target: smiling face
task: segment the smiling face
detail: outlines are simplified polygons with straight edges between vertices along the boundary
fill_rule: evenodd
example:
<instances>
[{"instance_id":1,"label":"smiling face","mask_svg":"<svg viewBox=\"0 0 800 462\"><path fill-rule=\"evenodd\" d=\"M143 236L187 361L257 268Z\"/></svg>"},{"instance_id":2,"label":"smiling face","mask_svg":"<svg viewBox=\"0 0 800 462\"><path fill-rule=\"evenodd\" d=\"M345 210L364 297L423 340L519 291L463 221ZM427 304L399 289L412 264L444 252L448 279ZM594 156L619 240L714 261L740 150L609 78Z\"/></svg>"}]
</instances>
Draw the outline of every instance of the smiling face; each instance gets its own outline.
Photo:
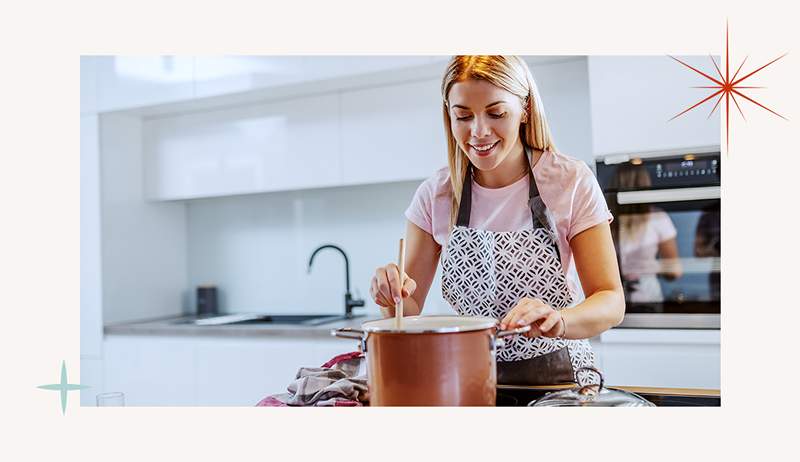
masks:
<instances>
[{"instance_id":1,"label":"smiling face","mask_svg":"<svg viewBox=\"0 0 800 462\"><path fill-rule=\"evenodd\" d=\"M451 131L461 150L465 152L473 165L483 172L493 171L502 165L515 170L510 164L518 162L524 150L519 135L520 124L524 121L524 110L519 97L487 81L470 79L453 84L448 95L450 123ZM508 159L512 161L503 163Z\"/></svg>"}]
</instances>

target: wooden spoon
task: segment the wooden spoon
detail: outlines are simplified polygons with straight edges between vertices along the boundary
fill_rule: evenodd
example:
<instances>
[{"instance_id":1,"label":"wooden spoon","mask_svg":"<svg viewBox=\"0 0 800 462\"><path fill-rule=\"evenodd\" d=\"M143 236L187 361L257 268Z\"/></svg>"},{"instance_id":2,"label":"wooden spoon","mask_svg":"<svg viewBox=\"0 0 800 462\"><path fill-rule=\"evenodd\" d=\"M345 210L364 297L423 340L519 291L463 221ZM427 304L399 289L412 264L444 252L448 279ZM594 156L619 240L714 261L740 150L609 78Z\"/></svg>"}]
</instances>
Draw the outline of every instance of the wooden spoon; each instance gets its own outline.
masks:
<instances>
[{"instance_id":1,"label":"wooden spoon","mask_svg":"<svg viewBox=\"0 0 800 462\"><path fill-rule=\"evenodd\" d=\"M403 302L402 291L404 280L404 276L405 244L404 239L401 238L399 242L399 252L398 263L400 276L401 294L400 300L399 304L395 306L395 325L396 329L400 330L402 326L403 308Z\"/></svg>"}]
</instances>

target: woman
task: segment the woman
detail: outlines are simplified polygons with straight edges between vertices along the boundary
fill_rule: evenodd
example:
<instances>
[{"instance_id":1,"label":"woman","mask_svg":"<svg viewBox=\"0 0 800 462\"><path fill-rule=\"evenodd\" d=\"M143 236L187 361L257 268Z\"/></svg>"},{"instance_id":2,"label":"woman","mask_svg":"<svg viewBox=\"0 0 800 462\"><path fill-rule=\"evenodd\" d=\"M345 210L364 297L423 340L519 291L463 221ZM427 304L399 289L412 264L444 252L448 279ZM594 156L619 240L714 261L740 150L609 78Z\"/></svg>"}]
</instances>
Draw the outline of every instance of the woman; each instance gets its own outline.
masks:
<instances>
[{"instance_id":1,"label":"woman","mask_svg":"<svg viewBox=\"0 0 800 462\"><path fill-rule=\"evenodd\" d=\"M618 206L616 226L612 226L612 236L617 235L616 243L619 249L620 264L628 301L635 303L649 303L656 304L664 301L659 276L669 280L680 278L682 273L677 244L677 231L668 214L663 210L649 204L627 204ZM652 180L646 168L640 164L622 164L611 182L612 189L619 191L646 190L652 187Z\"/></svg>"},{"instance_id":2,"label":"woman","mask_svg":"<svg viewBox=\"0 0 800 462\"><path fill-rule=\"evenodd\" d=\"M448 165L420 185L407 212L405 276L401 287L399 269L393 262L376 270L369 290L375 302L393 315L393 308L403 296L405 316L420 314L441 256L443 295L459 315L489 316L500 320L500 329L531 325L531 330L524 336L514 336L498 353L498 383L534 384L572 382L576 368L593 364L594 357L587 339L621 323L624 313L624 299L609 224L612 219L594 176L585 164L557 152L552 142L539 94L526 63L516 56L456 56L449 62L442 84L443 110L448 149ZM579 284L587 296L582 302Z\"/></svg>"}]
</instances>

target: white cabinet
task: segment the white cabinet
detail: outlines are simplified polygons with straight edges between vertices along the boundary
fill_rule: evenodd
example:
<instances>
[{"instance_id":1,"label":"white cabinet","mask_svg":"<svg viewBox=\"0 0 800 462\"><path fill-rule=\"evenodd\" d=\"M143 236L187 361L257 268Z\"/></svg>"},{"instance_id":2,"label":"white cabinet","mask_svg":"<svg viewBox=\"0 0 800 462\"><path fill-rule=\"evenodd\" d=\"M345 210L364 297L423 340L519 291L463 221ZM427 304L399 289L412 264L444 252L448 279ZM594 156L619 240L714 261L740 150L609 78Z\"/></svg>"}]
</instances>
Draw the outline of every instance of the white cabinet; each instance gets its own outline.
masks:
<instances>
[{"instance_id":1,"label":"white cabinet","mask_svg":"<svg viewBox=\"0 0 800 462\"><path fill-rule=\"evenodd\" d=\"M708 80L667 56L593 56L588 58L593 147L594 155L602 155L615 153L629 153L719 145L721 140L720 123L720 109L708 120L708 115L716 100L705 103L673 120L668 120L713 93L711 89L700 89L692 87L713 85ZM678 56L686 63L710 75L717 74L708 56Z\"/></svg>"},{"instance_id":2,"label":"white cabinet","mask_svg":"<svg viewBox=\"0 0 800 462\"><path fill-rule=\"evenodd\" d=\"M104 375L106 391L116 391L125 393L126 406L190 406L196 404L194 375L195 363L194 347L192 343L183 338L144 336L112 336L106 336L104 354Z\"/></svg>"},{"instance_id":3,"label":"white cabinet","mask_svg":"<svg viewBox=\"0 0 800 462\"><path fill-rule=\"evenodd\" d=\"M442 115L442 99L440 93L440 81L436 79L346 92L341 92L342 184L355 184L422 179L430 176L438 169L447 165L446 148Z\"/></svg>"},{"instance_id":4,"label":"white cabinet","mask_svg":"<svg viewBox=\"0 0 800 462\"><path fill-rule=\"evenodd\" d=\"M96 75L97 101L96 108L97 112L103 112L135 108L188 100L194 98L193 61L192 56L98 56L93 58Z\"/></svg>"},{"instance_id":5,"label":"white cabinet","mask_svg":"<svg viewBox=\"0 0 800 462\"><path fill-rule=\"evenodd\" d=\"M634 386L720 389L720 336L718 330L627 329L613 329L602 334L599 343L592 343L601 359L600 366L609 385L621 385Z\"/></svg>"},{"instance_id":6,"label":"white cabinet","mask_svg":"<svg viewBox=\"0 0 800 462\"><path fill-rule=\"evenodd\" d=\"M144 125L144 145L146 194L149 199L162 200L217 196L318 187L338 184L340 180L339 135L337 124L338 98L333 94L294 99L287 101L239 107L229 109L145 120Z\"/></svg>"},{"instance_id":7,"label":"white cabinet","mask_svg":"<svg viewBox=\"0 0 800 462\"><path fill-rule=\"evenodd\" d=\"M251 91L269 88L350 77L371 73L425 65L446 60L446 57L428 56L195 56L194 64L195 98L199 98Z\"/></svg>"},{"instance_id":8,"label":"white cabinet","mask_svg":"<svg viewBox=\"0 0 800 462\"><path fill-rule=\"evenodd\" d=\"M318 367L336 355L355 350L356 343L334 338L316 338L266 337L250 338L141 336L109 335L106 342L104 390L124 392L127 406L252 406L268 395L284 393L300 367ZM89 406L94 394L82 398Z\"/></svg>"}]
</instances>

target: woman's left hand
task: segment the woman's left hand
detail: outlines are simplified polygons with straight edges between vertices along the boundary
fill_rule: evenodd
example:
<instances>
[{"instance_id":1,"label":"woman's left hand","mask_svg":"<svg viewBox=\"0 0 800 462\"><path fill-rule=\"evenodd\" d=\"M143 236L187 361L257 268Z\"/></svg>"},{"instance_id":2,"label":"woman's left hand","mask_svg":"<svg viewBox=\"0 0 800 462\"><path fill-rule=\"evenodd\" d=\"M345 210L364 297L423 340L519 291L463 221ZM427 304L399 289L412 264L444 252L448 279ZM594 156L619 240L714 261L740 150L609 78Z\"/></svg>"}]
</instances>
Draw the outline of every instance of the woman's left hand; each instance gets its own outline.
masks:
<instances>
[{"instance_id":1,"label":"woman's left hand","mask_svg":"<svg viewBox=\"0 0 800 462\"><path fill-rule=\"evenodd\" d=\"M531 329L523 335L532 338L541 336L553 338L564 334L564 324L560 312L554 309L540 300L525 297L520 300L505 316L501 321L499 326L501 330L512 329L523 326L530 325Z\"/></svg>"}]
</instances>

